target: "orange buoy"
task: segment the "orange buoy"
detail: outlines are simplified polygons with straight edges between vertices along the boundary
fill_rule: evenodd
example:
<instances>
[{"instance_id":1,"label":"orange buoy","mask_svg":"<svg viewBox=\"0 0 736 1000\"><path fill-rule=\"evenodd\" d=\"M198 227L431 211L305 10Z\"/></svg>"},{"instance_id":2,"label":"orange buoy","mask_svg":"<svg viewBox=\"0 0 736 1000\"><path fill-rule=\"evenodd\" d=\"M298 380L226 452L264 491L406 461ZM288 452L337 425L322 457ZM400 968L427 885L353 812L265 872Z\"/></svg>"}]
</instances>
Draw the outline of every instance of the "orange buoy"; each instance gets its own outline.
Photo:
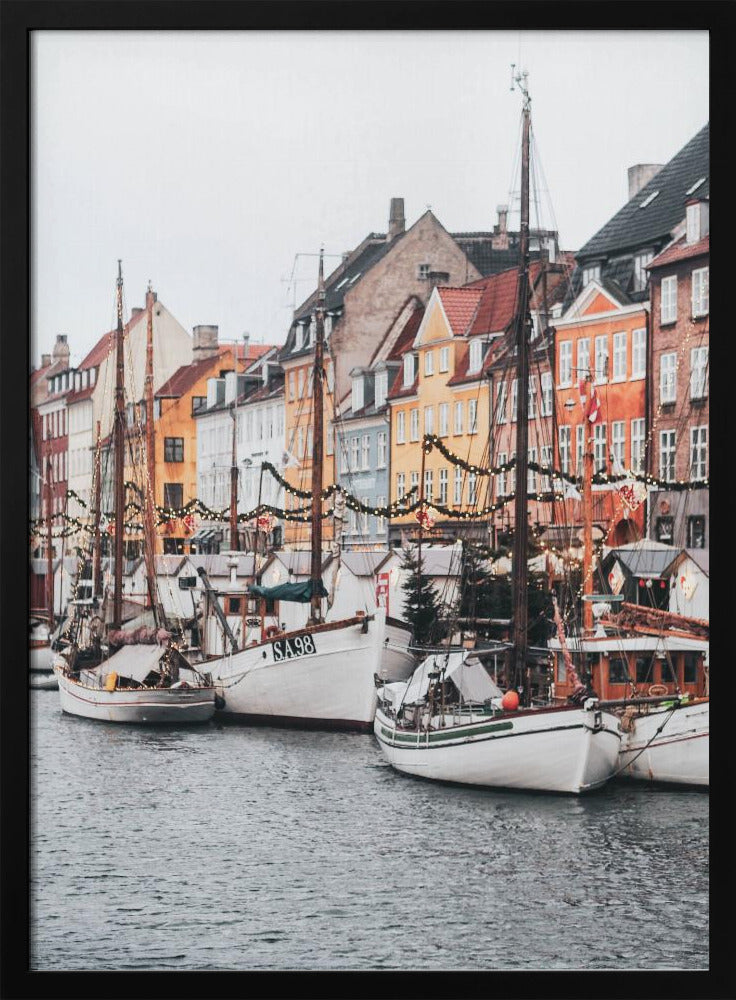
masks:
<instances>
[{"instance_id":1,"label":"orange buoy","mask_svg":"<svg viewBox=\"0 0 736 1000\"><path fill-rule=\"evenodd\" d=\"M517 692L513 690L508 690L503 696L501 702L501 707L506 711L515 711L519 706L519 697Z\"/></svg>"}]
</instances>

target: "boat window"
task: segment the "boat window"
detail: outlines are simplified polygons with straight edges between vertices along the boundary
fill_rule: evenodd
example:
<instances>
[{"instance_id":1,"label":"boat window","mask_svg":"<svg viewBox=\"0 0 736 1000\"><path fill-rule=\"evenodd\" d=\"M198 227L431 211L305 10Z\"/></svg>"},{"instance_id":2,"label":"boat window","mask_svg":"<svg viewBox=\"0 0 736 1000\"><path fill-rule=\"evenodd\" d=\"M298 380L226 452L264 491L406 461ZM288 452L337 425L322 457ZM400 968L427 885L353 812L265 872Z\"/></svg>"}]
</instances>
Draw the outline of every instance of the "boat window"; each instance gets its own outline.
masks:
<instances>
[{"instance_id":1,"label":"boat window","mask_svg":"<svg viewBox=\"0 0 736 1000\"><path fill-rule=\"evenodd\" d=\"M648 657L640 657L636 659L636 684L649 684L653 682L653 661Z\"/></svg>"},{"instance_id":2,"label":"boat window","mask_svg":"<svg viewBox=\"0 0 736 1000\"><path fill-rule=\"evenodd\" d=\"M683 679L684 683L694 684L697 680L697 671L699 658L699 654L695 652L686 652L684 655L684 672Z\"/></svg>"},{"instance_id":3,"label":"boat window","mask_svg":"<svg viewBox=\"0 0 736 1000\"><path fill-rule=\"evenodd\" d=\"M609 660L608 673L609 684L625 684L628 680L628 669L625 657L619 656L611 656Z\"/></svg>"},{"instance_id":4,"label":"boat window","mask_svg":"<svg viewBox=\"0 0 736 1000\"><path fill-rule=\"evenodd\" d=\"M228 600L228 614L235 615L240 614L241 610L241 598L231 597Z\"/></svg>"},{"instance_id":5,"label":"boat window","mask_svg":"<svg viewBox=\"0 0 736 1000\"><path fill-rule=\"evenodd\" d=\"M561 684L566 683L567 675L564 657L561 653L556 655L556 683Z\"/></svg>"},{"instance_id":6,"label":"boat window","mask_svg":"<svg viewBox=\"0 0 736 1000\"><path fill-rule=\"evenodd\" d=\"M676 670L676 666L666 658L660 662L660 683L667 685L670 684L676 683L676 672L674 677L672 672Z\"/></svg>"}]
</instances>

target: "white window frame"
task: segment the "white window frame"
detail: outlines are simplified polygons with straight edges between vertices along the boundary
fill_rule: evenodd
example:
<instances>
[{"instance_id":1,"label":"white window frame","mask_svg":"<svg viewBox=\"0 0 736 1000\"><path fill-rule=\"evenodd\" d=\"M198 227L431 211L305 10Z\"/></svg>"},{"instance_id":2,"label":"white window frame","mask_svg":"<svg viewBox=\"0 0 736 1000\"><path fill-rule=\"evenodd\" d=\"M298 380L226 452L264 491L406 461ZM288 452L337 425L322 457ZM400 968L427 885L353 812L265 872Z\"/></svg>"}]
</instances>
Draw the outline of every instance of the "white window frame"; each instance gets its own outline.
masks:
<instances>
[{"instance_id":1,"label":"white window frame","mask_svg":"<svg viewBox=\"0 0 736 1000\"><path fill-rule=\"evenodd\" d=\"M513 379L511 382L510 407L510 414L511 422L515 423L517 420L517 405L518 383L518 379Z\"/></svg>"},{"instance_id":2,"label":"white window frame","mask_svg":"<svg viewBox=\"0 0 736 1000\"><path fill-rule=\"evenodd\" d=\"M406 491L405 482L405 472L398 472L396 475L396 480L397 500L402 499L405 495Z\"/></svg>"},{"instance_id":3,"label":"white window frame","mask_svg":"<svg viewBox=\"0 0 736 1000\"><path fill-rule=\"evenodd\" d=\"M631 422L631 470L636 473L644 473L645 464L646 424L645 418L633 418Z\"/></svg>"},{"instance_id":4,"label":"white window frame","mask_svg":"<svg viewBox=\"0 0 736 1000\"><path fill-rule=\"evenodd\" d=\"M558 442L561 470L563 473L570 474L570 469L572 430L571 425L566 424L558 426Z\"/></svg>"},{"instance_id":5,"label":"white window frame","mask_svg":"<svg viewBox=\"0 0 736 1000\"><path fill-rule=\"evenodd\" d=\"M425 469L424 476L424 498L427 502L431 502L433 499L433 469Z\"/></svg>"},{"instance_id":6,"label":"white window frame","mask_svg":"<svg viewBox=\"0 0 736 1000\"><path fill-rule=\"evenodd\" d=\"M645 251L645 252L634 255L634 291L642 291L646 289L648 278L646 267L651 261L654 255L652 251Z\"/></svg>"},{"instance_id":7,"label":"white window frame","mask_svg":"<svg viewBox=\"0 0 736 1000\"><path fill-rule=\"evenodd\" d=\"M553 412L553 380L551 372L546 371L541 374L541 408L540 412L542 416L552 416Z\"/></svg>"},{"instance_id":8,"label":"white window frame","mask_svg":"<svg viewBox=\"0 0 736 1000\"><path fill-rule=\"evenodd\" d=\"M614 457L621 467L625 467L626 463L625 458L625 421L620 420L611 422L611 452Z\"/></svg>"},{"instance_id":9,"label":"white window frame","mask_svg":"<svg viewBox=\"0 0 736 1000\"><path fill-rule=\"evenodd\" d=\"M381 515L375 515L375 521L376 527L375 531L376 535L384 535L386 532L386 518ZM377 496L375 504L376 508L380 509L386 506L386 496Z\"/></svg>"},{"instance_id":10,"label":"white window frame","mask_svg":"<svg viewBox=\"0 0 736 1000\"><path fill-rule=\"evenodd\" d=\"M659 468L659 478L666 481L674 481L676 472L676 429L667 429L660 431Z\"/></svg>"},{"instance_id":11,"label":"white window frame","mask_svg":"<svg viewBox=\"0 0 736 1000\"><path fill-rule=\"evenodd\" d=\"M434 375L434 351L430 349L425 351L424 360L424 373L425 377Z\"/></svg>"},{"instance_id":12,"label":"white window frame","mask_svg":"<svg viewBox=\"0 0 736 1000\"><path fill-rule=\"evenodd\" d=\"M528 418L532 419L536 418L537 404L537 386L538 380L536 375L530 375L528 378Z\"/></svg>"},{"instance_id":13,"label":"white window frame","mask_svg":"<svg viewBox=\"0 0 736 1000\"><path fill-rule=\"evenodd\" d=\"M577 339L576 348L576 372L577 380L583 379L590 375L590 337Z\"/></svg>"},{"instance_id":14,"label":"white window frame","mask_svg":"<svg viewBox=\"0 0 736 1000\"><path fill-rule=\"evenodd\" d=\"M527 473L527 494L537 494L537 472L529 467ZM532 462L536 463L538 452L536 446L530 446L528 449L528 462Z\"/></svg>"},{"instance_id":15,"label":"white window frame","mask_svg":"<svg viewBox=\"0 0 736 1000\"><path fill-rule=\"evenodd\" d=\"M414 367L414 357L411 353L404 356L403 371L403 388L412 387L415 378Z\"/></svg>"},{"instance_id":16,"label":"white window frame","mask_svg":"<svg viewBox=\"0 0 736 1000\"><path fill-rule=\"evenodd\" d=\"M696 400L705 399L708 394L707 374L708 358L708 346L700 346L691 349L690 400Z\"/></svg>"},{"instance_id":17,"label":"white window frame","mask_svg":"<svg viewBox=\"0 0 736 1000\"><path fill-rule=\"evenodd\" d=\"M480 338L476 338L470 341L469 350L468 374L480 372L483 361L483 343Z\"/></svg>"},{"instance_id":18,"label":"white window frame","mask_svg":"<svg viewBox=\"0 0 736 1000\"><path fill-rule=\"evenodd\" d=\"M573 359L572 340L559 341L559 388L566 388L572 386L572 366Z\"/></svg>"},{"instance_id":19,"label":"white window frame","mask_svg":"<svg viewBox=\"0 0 736 1000\"><path fill-rule=\"evenodd\" d=\"M605 472L607 461L607 427L606 423L598 423L593 425L594 431L593 453L594 455L594 472Z\"/></svg>"},{"instance_id":20,"label":"white window frame","mask_svg":"<svg viewBox=\"0 0 736 1000\"><path fill-rule=\"evenodd\" d=\"M424 431L425 435L430 435L434 434L434 406L426 406L424 409Z\"/></svg>"},{"instance_id":21,"label":"white window frame","mask_svg":"<svg viewBox=\"0 0 736 1000\"><path fill-rule=\"evenodd\" d=\"M447 437L449 433L449 403L443 402L438 404L438 433L440 437Z\"/></svg>"},{"instance_id":22,"label":"white window frame","mask_svg":"<svg viewBox=\"0 0 736 1000\"><path fill-rule=\"evenodd\" d=\"M439 355L439 372L449 372L449 355L450 351L449 346L444 346L440 348Z\"/></svg>"},{"instance_id":23,"label":"white window frame","mask_svg":"<svg viewBox=\"0 0 736 1000\"><path fill-rule=\"evenodd\" d=\"M454 428L453 433L455 436L463 434L463 427L464 405L463 401L455 401L454 408Z\"/></svg>"},{"instance_id":24,"label":"white window frame","mask_svg":"<svg viewBox=\"0 0 736 1000\"><path fill-rule=\"evenodd\" d=\"M387 432L381 430L377 435L377 468L385 468L387 464Z\"/></svg>"},{"instance_id":25,"label":"white window frame","mask_svg":"<svg viewBox=\"0 0 736 1000\"><path fill-rule=\"evenodd\" d=\"M627 372L627 335L626 331L621 331L613 334L613 351L612 374L611 382L621 382L626 380Z\"/></svg>"},{"instance_id":26,"label":"white window frame","mask_svg":"<svg viewBox=\"0 0 736 1000\"><path fill-rule=\"evenodd\" d=\"M410 411L410 441L414 442L419 441L419 408L412 408Z\"/></svg>"},{"instance_id":27,"label":"white window frame","mask_svg":"<svg viewBox=\"0 0 736 1000\"><path fill-rule=\"evenodd\" d=\"M600 281L600 264L592 264L583 268L583 287L585 287L592 281Z\"/></svg>"},{"instance_id":28,"label":"white window frame","mask_svg":"<svg viewBox=\"0 0 736 1000\"><path fill-rule=\"evenodd\" d=\"M608 367L609 357L608 334L595 336L594 346L595 384L605 384L608 379Z\"/></svg>"},{"instance_id":29,"label":"white window frame","mask_svg":"<svg viewBox=\"0 0 736 1000\"><path fill-rule=\"evenodd\" d=\"M396 444L403 444L406 442L405 427L405 411L399 410L396 414Z\"/></svg>"},{"instance_id":30,"label":"white window frame","mask_svg":"<svg viewBox=\"0 0 736 1000\"><path fill-rule=\"evenodd\" d=\"M460 466L455 466L454 476L453 499L454 506L462 506L463 482L463 472Z\"/></svg>"},{"instance_id":31,"label":"white window frame","mask_svg":"<svg viewBox=\"0 0 736 1000\"><path fill-rule=\"evenodd\" d=\"M358 472L360 468L359 459L360 461L360 440L359 436L355 435L350 438L350 472Z\"/></svg>"},{"instance_id":32,"label":"white window frame","mask_svg":"<svg viewBox=\"0 0 736 1000\"><path fill-rule=\"evenodd\" d=\"M693 270L691 276L691 296L692 318L699 318L708 315L709 311L709 266Z\"/></svg>"},{"instance_id":33,"label":"white window frame","mask_svg":"<svg viewBox=\"0 0 736 1000\"><path fill-rule=\"evenodd\" d=\"M584 459L586 442L585 441L585 424L581 423L576 425L575 432L575 446L576 476L582 476L583 472Z\"/></svg>"},{"instance_id":34,"label":"white window frame","mask_svg":"<svg viewBox=\"0 0 736 1000\"><path fill-rule=\"evenodd\" d=\"M477 480L477 475L472 472L468 472L468 506L476 506L478 497Z\"/></svg>"},{"instance_id":35,"label":"white window frame","mask_svg":"<svg viewBox=\"0 0 736 1000\"><path fill-rule=\"evenodd\" d=\"M438 478L439 482L439 503L444 506L447 506L448 496L448 469L445 467L439 469L439 474Z\"/></svg>"},{"instance_id":36,"label":"white window frame","mask_svg":"<svg viewBox=\"0 0 736 1000\"><path fill-rule=\"evenodd\" d=\"M663 325L676 322L677 318L677 275L671 275L662 278L660 284L660 324Z\"/></svg>"},{"instance_id":37,"label":"white window frame","mask_svg":"<svg viewBox=\"0 0 736 1000\"><path fill-rule=\"evenodd\" d=\"M362 410L365 404L365 386L364 375L353 376L352 383L351 403L352 413Z\"/></svg>"},{"instance_id":38,"label":"white window frame","mask_svg":"<svg viewBox=\"0 0 736 1000\"><path fill-rule=\"evenodd\" d=\"M689 477L691 481L704 480L707 476L707 425L701 425L699 426L691 426L690 431L690 473Z\"/></svg>"},{"instance_id":39,"label":"white window frame","mask_svg":"<svg viewBox=\"0 0 736 1000\"><path fill-rule=\"evenodd\" d=\"M502 471L496 474L496 496L503 497L507 495L507 475L506 471ZM498 465L503 466L507 460L507 452L499 452L498 457Z\"/></svg>"},{"instance_id":40,"label":"white window frame","mask_svg":"<svg viewBox=\"0 0 736 1000\"><path fill-rule=\"evenodd\" d=\"M361 437L361 468L365 471L370 469L370 434L363 434Z\"/></svg>"},{"instance_id":41,"label":"white window frame","mask_svg":"<svg viewBox=\"0 0 736 1000\"><path fill-rule=\"evenodd\" d=\"M675 403L677 396L677 352L668 352L660 356L660 404L665 405Z\"/></svg>"},{"instance_id":42,"label":"white window frame","mask_svg":"<svg viewBox=\"0 0 736 1000\"><path fill-rule=\"evenodd\" d=\"M374 386L374 404L376 409L380 409L385 405L388 391L388 370L376 372Z\"/></svg>"},{"instance_id":43,"label":"white window frame","mask_svg":"<svg viewBox=\"0 0 736 1000\"><path fill-rule=\"evenodd\" d=\"M646 378L647 369L646 346L646 328L642 327L632 331L632 368L630 380L632 381Z\"/></svg>"},{"instance_id":44,"label":"white window frame","mask_svg":"<svg viewBox=\"0 0 736 1000\"><path fill-rule=\"evenodd\" d=\"M468 399L468 428L467 432L469 435L477 433L477 399Z\"/></svg>"},{"instance_id":45,"label":"white window frame","mask_svg":"<svg viewBox=\"0 0 736 1000\"><path fill-rule=\"evenodd\" d=\"M507 423L507 407L508 385L506 380L499 382L495 409L497 426L498 425Z\"/></svg>"}]
</instances>

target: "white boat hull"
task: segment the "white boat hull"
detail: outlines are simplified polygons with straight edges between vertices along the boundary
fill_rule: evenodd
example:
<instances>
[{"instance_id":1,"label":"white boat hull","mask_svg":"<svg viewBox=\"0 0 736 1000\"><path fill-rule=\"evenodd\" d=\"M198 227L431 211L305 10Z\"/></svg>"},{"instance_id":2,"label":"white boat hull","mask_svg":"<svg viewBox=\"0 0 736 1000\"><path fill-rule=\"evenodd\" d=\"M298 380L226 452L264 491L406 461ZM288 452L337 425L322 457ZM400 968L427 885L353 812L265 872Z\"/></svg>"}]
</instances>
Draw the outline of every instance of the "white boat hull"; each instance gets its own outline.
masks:
<instances>
[{"instance_id":1,"label":"white boat hull","mask_svg":"<svg viewBox=\"0 0 736 1000\"><path fill-rule=\"evenodd\" d=\"M374 675L378 672L385 635L385 615L380 609L369 620L355 618L282 634L223 658L209 661L204 665L213 678L218 693L224 700L224 707L218 711L218 718L264 723L369 730L375 714L376 694ZM294 655L284 656L286 641Z\"/></svg>"},{"instance_id":2,"label":"white boat hull","mask_svg":"<svg viewBox=\"0 0 736 1000\"><path fill-rule=\"evenodd\" d=\"M54 670L58 683L62 711L68 714L96 720L120 723L163 724L183 724L205 722L215 714L215 692L213 687L121 689L111 691L79 682L65 674L61 665L55 665Z\"/></svg>"},{"instance_id":3,"label":"white boat hull","mask_svg":"<svg viewBox=\"0 0 736 1000\"><path fill-rule=\"evenodd\" d=\"M413 673L417 665L416 658L409 648L409 644L411 637L411 630L396 624L394 620L386 621L386 637L381 656L380 676L388 682L407 680Z\"/></svg>"},{"instance_id":4,"label":"white boat hull","mask_svg":"<svg viewBox=\"0 0 736 1000\"><path fill-rule=\"evenodd\" d=\"M623 777L646 781L705 787L709 787L709 701L681 705L675 709L661 708L635 718L630 731L623 734L619 765ZM656 732L664 722L662 733Z\"/></svg>"},{"instance_id":5,"label":"white boat hull","mask_svg":"<svg viewBox=\"0 0 736 1000\"><path fill-rule=\"evenodd\" d=\"M493 787L577 794L598 788L612 777L617 765L621 735L617 718L609 713L574 707L495 715L470 715L467 723L424 731L402 729L378 707L373 730L388 761L401 772L434 780Z\"/></svg>"}]
</instances>

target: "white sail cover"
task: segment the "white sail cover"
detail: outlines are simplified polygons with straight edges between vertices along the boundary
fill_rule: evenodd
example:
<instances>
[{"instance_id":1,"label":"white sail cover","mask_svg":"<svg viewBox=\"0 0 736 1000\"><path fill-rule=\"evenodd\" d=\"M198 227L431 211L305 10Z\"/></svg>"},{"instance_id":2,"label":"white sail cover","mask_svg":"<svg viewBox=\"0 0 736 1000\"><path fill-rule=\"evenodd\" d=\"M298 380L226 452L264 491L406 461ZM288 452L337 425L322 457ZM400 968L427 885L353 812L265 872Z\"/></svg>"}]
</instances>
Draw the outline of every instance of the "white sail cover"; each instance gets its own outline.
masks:
<instances>
[{"instance_id":1,"label":"white sail cover","mask_svg":"<svg viewBox=\"0 0 736 1000\"><path fill-rule=\"evenodd\" d=\"M451 678L466 702L482 703L489 699L502 697L502 692L491 678L477 657L465 651L457 652L434 654L426 658L415 671L408 684L402 703L408 705L422 701L426 696L429 686L429 674L437 670L444 671L444 679Z\"/></svg>"}]
</instances>

